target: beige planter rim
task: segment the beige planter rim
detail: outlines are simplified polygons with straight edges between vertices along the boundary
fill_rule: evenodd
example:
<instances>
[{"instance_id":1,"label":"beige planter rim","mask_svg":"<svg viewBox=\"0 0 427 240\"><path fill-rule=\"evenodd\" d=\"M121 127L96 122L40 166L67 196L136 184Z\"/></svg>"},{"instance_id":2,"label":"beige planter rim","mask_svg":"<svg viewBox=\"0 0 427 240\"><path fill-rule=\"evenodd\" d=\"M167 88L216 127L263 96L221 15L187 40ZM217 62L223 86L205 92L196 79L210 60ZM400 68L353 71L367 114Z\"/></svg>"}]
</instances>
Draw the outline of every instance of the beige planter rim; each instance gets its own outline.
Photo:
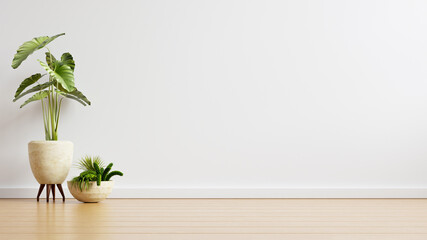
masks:
<instances>
[{"instance_id":1,"label":"beige planter rim","mask_svg":"<svg viewBox=\"0 0 427 240\"><path fill-rule=\"evenodd\" d=\"M28 143L53 143L51 144L55 143L59 142L59 143L63 142L67 142L72 143L71 141L67 140L33 140Z\"/></svg>"},{"instance_id":2,"label":"beige planter rim","mask_svg":"<svg viewBox=\"0 0 427 240\"><path fill-rule=\"evenodd\" d=\"M69 191L73 197L82 202L86 202L91 203L99 202L107 198L112 191L114 185L114 181L112 180L108 180L110 181L101 181L101 185L99 186L98 186L96 181L90 181L89 184L89 188L87 189L83 188L81 192L79 187L75 185L73 187L73 185L72 181L67 181L67 184Z\"/></svg>"},{"instance_id":3,"label":"beige planter rim","mask_svg":"<svg viewBox=\"0 0 427 240\"><path fill-rule=\"evenodd\" d=\"M113 187L114 185L114 181L112 180L108 180L110 181L101 181L101 186L99 186L97 185L97 181L89 181L90 186L88 190L89 190L93 187L95 186L98 187L111 187L109 186ZM67 184L72 184L72 180L68 180L70 181L67 181ZM76 186L73 186L73 188L76 188ZM78 187L77 189L80 191L80 190ZM84 188L83 191L86 191Z\"/></svg>"}]
</instances>

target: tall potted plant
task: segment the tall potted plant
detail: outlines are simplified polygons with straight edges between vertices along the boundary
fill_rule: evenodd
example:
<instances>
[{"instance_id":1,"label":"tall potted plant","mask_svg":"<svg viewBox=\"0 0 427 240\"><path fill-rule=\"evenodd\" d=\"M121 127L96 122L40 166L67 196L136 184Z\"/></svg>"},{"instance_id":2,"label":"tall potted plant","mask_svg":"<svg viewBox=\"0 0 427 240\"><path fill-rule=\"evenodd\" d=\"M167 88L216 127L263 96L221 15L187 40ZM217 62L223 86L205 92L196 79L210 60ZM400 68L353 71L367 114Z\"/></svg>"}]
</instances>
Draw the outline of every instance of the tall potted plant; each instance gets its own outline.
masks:
<instances>
[{"instance_id":1,"label":"tall potted plant","mask_svg":"<svg viewBox=\"0 0 427 240\"><path fill-rule=\"evenodd\" d=\"M65 200L61 185L66 178L70 169L73 155L73 143L69 141L58 141L58 130L60 113L63 99L68 98L76 101L85 106L91 104L89 100L75 87L74 78L75 63L71 54L67 52L62 54L57 60L46 46L58 37L65 35L65 32L51 37L46 36L36 37L29 41L23 43L18 49L12 61L12 68L17 69L26 58L37 50L45 49L45 62L37 60L46 73L36 73L23 80L16 91L13 100L14 102L23 97L29 94L33 94L19 107L21 108L29 103L40 100L42 111L45 134L45 140L41 141L32 141L28 143L29 158L32 171L35 178L40 184L37 200L38 201L41 193L46 185L46 198L48 202L50 189L55 197L55 183ZM38 82L43 78L48 81L42 83Z\"/></svg>"}]
</instances>

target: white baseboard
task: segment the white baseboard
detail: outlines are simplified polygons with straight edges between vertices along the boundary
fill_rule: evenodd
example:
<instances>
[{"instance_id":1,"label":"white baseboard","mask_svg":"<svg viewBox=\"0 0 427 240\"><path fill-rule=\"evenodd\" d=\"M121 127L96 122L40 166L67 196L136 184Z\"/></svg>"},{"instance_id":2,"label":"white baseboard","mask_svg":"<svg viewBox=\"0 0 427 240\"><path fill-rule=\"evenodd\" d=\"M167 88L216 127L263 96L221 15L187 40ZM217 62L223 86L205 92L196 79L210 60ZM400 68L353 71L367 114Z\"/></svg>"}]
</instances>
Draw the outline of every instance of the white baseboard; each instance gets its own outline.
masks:
<instances>
[{"instance_id":1,"label":"white baseboard","mask_svg":"<svg viewBox=\"0 0 427 240\"><path fill-rule=\"evenodd\" d=\"M427 198L427 189L421 188L403 188L397 189L392 188L372 189L325 189L290 189L268 188L115 188L109 198ZM0 188L0 198L35 198L38 188ZM72 197L67 188L63 188L67 198ZM57 191L57 196L60 194ZM44 197L45 193L41 196Z\"/></svg>"}]
</instances>

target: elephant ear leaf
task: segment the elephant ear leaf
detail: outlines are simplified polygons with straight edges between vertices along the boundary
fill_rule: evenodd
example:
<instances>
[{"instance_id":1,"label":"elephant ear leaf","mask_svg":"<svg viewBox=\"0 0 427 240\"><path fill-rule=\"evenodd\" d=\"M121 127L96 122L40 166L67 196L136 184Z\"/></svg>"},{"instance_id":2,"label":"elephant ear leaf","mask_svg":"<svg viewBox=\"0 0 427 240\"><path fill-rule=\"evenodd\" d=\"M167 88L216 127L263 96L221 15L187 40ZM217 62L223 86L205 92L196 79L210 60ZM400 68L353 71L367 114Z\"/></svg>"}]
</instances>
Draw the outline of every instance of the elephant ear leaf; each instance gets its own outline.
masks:
<instances>
[{"instance_id":1,"label":"elephant ear leaf","mask_svg":"<svg viewBox=\"0 0 427 240\"><path fill-rule=\"evenodd\" d=\"M53 85L54 82L52 81L50 81L48 82L34 86L34 87L24 92L18 96L13 99L13 103L14 102L26 95L30 93L31 93L35 92L40 91L52 85Z\"/></svg>"},{"instance_id":2,"label":"elephant ear leaf","mask_svg":"<svg viewBox=\"0 0 427 240\"><path fill-rule=\"evenodd\" d=\"M74 91L67 93L81 100L87 104L87 105L91 105L91 103L83 93L82 93L76 89Z\"/></svg>"},{"instance_id":3,"label":"elephant ear leaf","mask_svg":"<svg viewBox=\"0 0 427 240\"><path fill-rule=\"evenodd\" d=\"M52 69L54 68L54 62L56 62L56 58L49 52L44 53L46 54L46 62L48 66Z\"/></svg>"},{"instance_id":4,"label":"elephant ear leaf","mask_svg":"<svg viewBox=\"0 0 427 240\"><path fill-rule=\"evenodd\" d=\"M78 98L72 95L68 94L64 92L59 92L61 95L67 98L74 100L78 102L84 106L86 106L86 103Z\"/></svg>"},{"instance_id":5,"label":"elephant ear leaf","mask_svg":"<svg viewBox=\"0 0 427 240\"><path fill-rule=\"evenodd\" d=\"M45 36L33 38L33 39L24 43L18 48L17 52L14 57L12 63L12 68L16 69L17 68L18 68L23 61L30 55L35 51L40 49L42 48L55 39L60 36L65 35L65 33L61 33L51 37Z\"/></svg>"},{"instance_id":6,"label":"elephant ear leaf","mask_svg":"<svg viewBox=\"0 0 427 240\"><path fill-rule=\"evenodd\" d=\"M61 61L62 63L68 65L74 72L75 67L75 63L71 54L67 52L67 53L62 54L61 59Z\"/></svg>"},{"instance_id":7,"label":"elephant ear leaf","mask_svg":"<svg viewBox=\"0 0 427 240\"><path fill-rule=\"evenodd\" d=\"M35 101L40 100L48 96L49 92L48 90L44 90L46 91L39 92L35 94L24 102L20 107L21 108L28 104L29 103Z\"/></svg>"},{"instance_id":8,"label":"elephant ear leaf","mask_svg":"<svg viewBox=\"0 0 427 240\"><path fill-rule=\"evenodd\" d=\"M82 103L85 107L87 103L87 105L91 105L91 103L83 93L81 92L76 88L71 92L69 92L60 85L58 85L58 89L62 92L61 94L66 97L77 101L81 103Z\"/></svg>"},{"instance_id":9,"label":"elephant ear leaf","mask_svg":"<svg viewBox=\"0 0 427 240\"><path fill-rule=\"evenodd\" d=\"M62 64L58 61L54 62L54 70L50 68L47 64L39 60L38 60L40 64L49 74L52 77L66 90L69 92L71 92L75 89L74 84L74 75L72 70L68 65Z\"/></svg>"},{"instance_id":10,"label":"elephant ear leaf","mask_svg":"<svg viewBox=\"0 0 427 240\"><path fill-rule=\"evenodd\" d=\"M43 75L42 75L39 73L37 73L25 79L20 85L16 91L14 96L15 98L24 90L29 86L33 84L39 80Z\"/></svg>"}]
</instances>

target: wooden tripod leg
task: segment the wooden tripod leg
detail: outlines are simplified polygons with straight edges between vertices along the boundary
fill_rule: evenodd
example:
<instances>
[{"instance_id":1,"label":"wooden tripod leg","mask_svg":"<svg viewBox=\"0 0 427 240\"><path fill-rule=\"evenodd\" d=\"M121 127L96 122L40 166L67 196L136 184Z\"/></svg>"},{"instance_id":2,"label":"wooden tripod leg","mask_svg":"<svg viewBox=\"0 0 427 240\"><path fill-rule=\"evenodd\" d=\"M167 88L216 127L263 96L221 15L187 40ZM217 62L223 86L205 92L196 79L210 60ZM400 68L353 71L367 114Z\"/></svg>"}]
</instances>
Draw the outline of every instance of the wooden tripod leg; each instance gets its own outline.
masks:
<instances>
[{"instance_id":1,"label":"wooden tripod leg","mask_svg":"<svg viewBox=\"0 0 427 240\"><path fill-rule=\"evenodd\" d=\"M62 186L61 184L57 184L57 186L62 196L63 200L64 203L65 201L65 196L63 191Z\"/></svg>"},{"instance_id":2,"label":"wooden tripod leg","mask_svg":"<svg viewBox=\"0 0 427 240\"><path fill-rule=\"evenodd\" d=\"M51 187L53 197L53 201L55 201L55 184L52 184Z\"/></svg>"},{"instance_id":3,"label":"wooden tripod leg","mask_svg":"<svg viewBox=\"0 0 427 240\"><path fill-rule=\"evenodd\" d=\"M37 202L39 202L39 198L45 186L45 184L40 184L39 190L37 196Z\"/></svg>"},{"instance_id":4,"label":"wooden tripod leg","mask_svg":"<svg viewBox=\"0 0 427 240\"><path fill-rule=\"evenodd\" d=\"M49 202L50 188L50 184L47 184L46 189L46 202Z\"/></svg>"}]
</instances>

